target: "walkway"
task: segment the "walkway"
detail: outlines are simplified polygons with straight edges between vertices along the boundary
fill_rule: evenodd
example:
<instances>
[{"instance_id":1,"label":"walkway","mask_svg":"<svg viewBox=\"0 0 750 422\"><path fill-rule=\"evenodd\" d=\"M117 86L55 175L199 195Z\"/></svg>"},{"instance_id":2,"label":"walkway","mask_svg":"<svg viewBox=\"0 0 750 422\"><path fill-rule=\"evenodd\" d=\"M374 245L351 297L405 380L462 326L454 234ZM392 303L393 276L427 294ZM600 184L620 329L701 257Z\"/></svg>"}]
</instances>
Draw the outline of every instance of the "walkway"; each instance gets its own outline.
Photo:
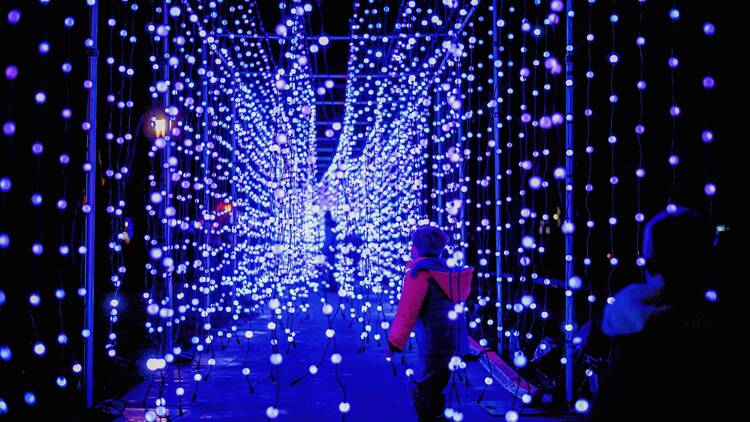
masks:
<instances>
[{"instance_id":1,"label":"walkway","mask_svg":"<svg viewBox=\"0 0 750 422\"><path fill-rule=\"evenodd\" d=\"M278 421L341 421L340 403L346 401L350 406L344 421L391 422L416 420L409 395L405 368L397 357L398 374L394 375L394 367L385 360L383 350L370 343L364 352L357 351L361 347L359 326L337 317L335 323L336 352L341 353L342 361L337 369L330 359L333 349L326 350L327 339L324 334L328 324L319 307L312 305L308 320L300 317L296 323L296 346L285 355L286 343L281 340L283 362L279 367L278 383L272 379L269 357L271 353L270 334L266 327L270 320L268 314L253 321L253 337L247 341L242 334L240 341L232 340L223 351L217 347L214 367L208 373L209 355L201 358L201 382L194 381L196 365L181 366L174 370L174 378L184 390L181 417L175 392L177 384L165 385L168 415L178 421L204 420L219 421L265 421L268 407L274 404L278 390ZM520 402L495 381L484 394L482 401L485 407L495 408L495 417L476 402L481 394L488 371L480 363L470 363L467 370L468 383L457 380L456 385L460 402L453 406L463 412L463 421L504 421L504 412L514 406L518 411ZM124 397L128 405L122 421L144 420L144 396L147 409L154 409L160 385L159 379L152 383L148 381L136 387ZM521 416L520 420L557 421L564 419ZM323 360L316 375L310 375L307 368ZM406 362L415 362L413 351L406 356ZM242 372L246 366L252 371L246 378Z\"/></svg>"}]
</instances>

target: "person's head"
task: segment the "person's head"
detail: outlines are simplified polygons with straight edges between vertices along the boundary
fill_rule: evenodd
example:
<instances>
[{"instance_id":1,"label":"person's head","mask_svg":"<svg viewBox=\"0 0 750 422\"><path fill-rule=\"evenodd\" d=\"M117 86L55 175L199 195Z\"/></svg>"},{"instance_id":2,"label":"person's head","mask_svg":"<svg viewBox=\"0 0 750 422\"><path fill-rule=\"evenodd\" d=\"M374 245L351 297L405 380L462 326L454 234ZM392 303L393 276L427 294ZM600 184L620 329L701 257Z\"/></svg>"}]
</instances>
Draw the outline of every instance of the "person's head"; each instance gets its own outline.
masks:
<instances>
[{"instance_id":1,"label":"person's head","mask_svg":"<svg viewBox=\"0 0 750 422\"><path fill-rule=\"evenodd\" d=\"M651 219L645 226L643 244L643 256L646 261L646 275L648 283L664 285L662 297L665 303L678 303L693 302L702 297L708 287L708 278L710 259L711 241L708 224L695 212L681 207L677 207L673 210L661 212Z\"/></svg>"},{"instance_id":2,"label":"person's head","mask_svg":"<svg viewBox=\"0 0 750 422\"><path fill-rule=\"evenodd\" d=\"M448 239L445 233L439 228L431 226L423 226L416 229L412 235L412 242L411 255L413 259L420 257L439 257L447 244Z\"/></svg>"}]
</instances>

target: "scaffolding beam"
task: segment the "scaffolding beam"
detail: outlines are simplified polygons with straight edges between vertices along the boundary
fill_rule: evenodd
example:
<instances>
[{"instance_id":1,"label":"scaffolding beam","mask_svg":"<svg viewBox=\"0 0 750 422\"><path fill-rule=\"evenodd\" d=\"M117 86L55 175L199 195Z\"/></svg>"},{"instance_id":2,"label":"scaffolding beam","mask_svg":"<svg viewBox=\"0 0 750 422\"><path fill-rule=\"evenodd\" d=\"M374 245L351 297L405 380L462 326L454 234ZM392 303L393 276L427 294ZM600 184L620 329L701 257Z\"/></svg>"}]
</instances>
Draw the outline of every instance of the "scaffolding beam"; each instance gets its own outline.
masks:
<instances>
[{"instance_id":1,"label":"scaffolding beam","mask_svg":"<svg viewBox=\"0 0 750 422\"><path fill-rule=\"evenodd\" d=\"M96 246L95 239L96 217L97 146L97 98L98 76L97 72L98 60L98 23L99 17L98 10L99 2L94 2L90 7L90 39L92 44L88 49L88 68L90 85L87 108L87 121L90 125L87 135L87 162L90 166L86 176L86 198L84 206L86 231L85 238L86 249L84 274L86 294L85 298L85 328L86 332L84 354L84 378L83 383L86 408L92 408L94 403L94 346L95 294L95 258Z\"/></svg>"}]
</instances>

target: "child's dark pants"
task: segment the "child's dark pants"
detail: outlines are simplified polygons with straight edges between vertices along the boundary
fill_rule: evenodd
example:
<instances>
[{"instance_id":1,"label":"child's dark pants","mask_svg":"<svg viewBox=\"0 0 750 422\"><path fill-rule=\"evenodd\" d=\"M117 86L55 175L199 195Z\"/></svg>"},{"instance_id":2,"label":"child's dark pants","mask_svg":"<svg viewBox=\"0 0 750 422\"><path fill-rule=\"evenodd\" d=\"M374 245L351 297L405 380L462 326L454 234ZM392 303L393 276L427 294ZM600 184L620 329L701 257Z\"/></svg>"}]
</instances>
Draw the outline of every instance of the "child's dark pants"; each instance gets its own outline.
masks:
<instances>
[{"instance_id":1,"label":"child's dark pants","mask_svg":"<svg viewBox=\"0 0 750 422\"><path fill-rule=\"evenodd\" d=\"M443 394L443 390L448 383L451 375L450 371L446 366L445 370L440 371L421 382L410 382L409 384L412 397L419 422L430 422L444 420L443 415L445 404L445 398Z\"/></svg>"}]
</instances>

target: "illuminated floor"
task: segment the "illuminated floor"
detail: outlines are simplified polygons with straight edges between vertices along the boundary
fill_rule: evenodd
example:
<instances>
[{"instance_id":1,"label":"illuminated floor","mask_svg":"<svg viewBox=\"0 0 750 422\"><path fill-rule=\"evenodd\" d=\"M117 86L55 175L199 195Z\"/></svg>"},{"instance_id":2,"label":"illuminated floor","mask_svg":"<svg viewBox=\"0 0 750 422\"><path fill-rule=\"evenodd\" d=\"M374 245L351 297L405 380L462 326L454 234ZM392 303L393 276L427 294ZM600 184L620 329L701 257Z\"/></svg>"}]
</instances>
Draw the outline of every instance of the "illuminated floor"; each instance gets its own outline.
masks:
<instances>
[{"instance_id":1,"label":"illuminated floor","mask_svg":"<svg viewBox=\"0 0 750 422\"><path fill-rule=\"evenodd\" d=\"M216 355L216 365L207 380L199 383L195 402L191 401L195 391L194 366L183 367L180 374L184 380L183 415L177 420L258 421L266 420L266 408L274 403L276 388L270 377L270 347L267 331L255 331L255 336L250 341L253 349L248 355L248 366L252 371L250 378L255 393L251 393L242 371L247 347L243 338L240 345L233 341ZM407 380L401 365L398 376L394 376L392 366L385 361L382 349L371 346L363 353L359 353L359 329L348 321L339 319L335 322L337 350L343 357L339 374L352 409L346 415L345 421L416 421L407 387ZM323 334L327 326L319 311L308 320L298 322L297 347L285 356L281 367L281 377L278 408L280 421L336 421L342 419L338 407L343 398L343 392L336 379L329 349L318 373L313 376L309 375L293 386L290 381L307 372L309 365L318 361L323 354L327 342ZM461 404L456 406L464 413L464 421L505 420L503 416L493 416L476 403L482 389L483 380L487 373L479 363L469 364L468 377L471 385L467 388L463 382L457 383ZM151 409L159 391L159 382L155 380L147 397L149 382L139 385L123 398L129 403L124 417L118 420L144 420L144 398ZM505 411L513 406L513 397L496 383L488 389L482 401ZM179 416L174 387L166 386L169 416ZM522 416L520 420L555 421L564 419L550 417L537 417L529 418ZM254 322L253 328L265 327L267 320ZM407 358L411 363L415 357L408 354ZM207 356L201 363L206 364Z\"/></svg>"}]
</instances>

